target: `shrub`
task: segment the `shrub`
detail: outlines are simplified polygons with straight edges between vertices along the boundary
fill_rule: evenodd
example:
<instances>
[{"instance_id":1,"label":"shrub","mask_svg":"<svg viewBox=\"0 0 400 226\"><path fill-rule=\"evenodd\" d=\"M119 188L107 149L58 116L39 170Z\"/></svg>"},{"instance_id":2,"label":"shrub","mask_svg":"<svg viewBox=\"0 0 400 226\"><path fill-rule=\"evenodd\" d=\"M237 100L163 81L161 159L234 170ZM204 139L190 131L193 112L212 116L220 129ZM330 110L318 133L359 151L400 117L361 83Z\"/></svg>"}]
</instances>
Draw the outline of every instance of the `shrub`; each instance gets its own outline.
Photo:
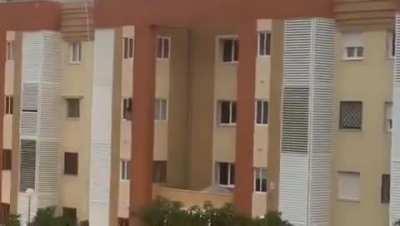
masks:
<instances>
[{"instance_id":1,"label":"shrub","mask_svg":"<svg viewBox=\"0 0 400 226\"><path fill-rule=\"evenodd\" d=\"M9 218L8 218L6 223L5 226L18 226L22 225L20 223L20 216L18 215L10 215Z\"/></svg>"},{"instance_id":2,"label":"shrub","mask_svg":"<svg viewBox=\"0 0 400 226\"><path fill-rule=\"evenodd\" d=\"M215 208L209 201L202 206L204 207L194 206L188 209L183 209L183 205L178 202L173 202L162 198L158 198L147 208L140 213L141 220L148 226L291 226L288 222L282 220L280 213L273 212L266 214L264 218L259 218L253 219L249 217L238 214L233 205L229 203L221 208Z\"/></svg>"}]
</instances>

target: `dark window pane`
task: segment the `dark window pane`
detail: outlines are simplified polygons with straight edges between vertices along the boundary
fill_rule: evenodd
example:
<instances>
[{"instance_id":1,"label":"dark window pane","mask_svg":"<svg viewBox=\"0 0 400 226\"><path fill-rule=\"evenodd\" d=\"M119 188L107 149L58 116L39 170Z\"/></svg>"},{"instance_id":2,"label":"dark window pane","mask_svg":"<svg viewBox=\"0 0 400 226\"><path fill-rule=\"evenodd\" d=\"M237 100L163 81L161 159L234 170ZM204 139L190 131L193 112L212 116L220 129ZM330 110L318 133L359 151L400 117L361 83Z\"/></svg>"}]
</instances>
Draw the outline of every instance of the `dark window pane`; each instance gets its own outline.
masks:
<instances>
[{"instance_id":1,"label":"dark window pane","mask_svg":"<svg viewBox=\"0 0 400 226\"><path fill-rule=\"evenodd\" d=\"M131 120L132 116L132 98L125 98L123 102L123 118L127 120Z\"/></svg>"},{"instance_id":2,"label":"dark window pane","mask_svg":"<svg viewBox=\"0 0 400 226\"><path fill-rule=\"evenodd\" d=\"M223 62L230 62L234 59L232 59L233 51L233 40L229 39L225 39L227 40L223 40Z\"/></svg>"},{"instance_id":3,"label":"dark window pane","mask_svg":"<svg viewBox=\"0 0 400 226\"><path fill-rule=\"evenodd\" d=\"M267 179L262 179L261 187L261 191L264 192L268 191L267 190Z\"/></svg>"},{"instance_id":4,"label":"dark window pane","mask_svg":"<svg viewBox=\"0 0 400 226\"><path fill-rule=\"evenodd\" d=\"M268 103L267 101L263 101L263 124L268 124L268 109L269 111L268 107Z\"/></svg>"},{"instance_id":5,"label":"dark window pane","mask_svg":"<svg viewBox=\"0 0 400 226\"><path fill-rule=\"evenodd\" d=\"M239 55L239 42L238 40L234 40L234 61L238 61Z\"/></svg>"},{"instance_id":6,"label":"dark window pane","mask_svg":"<svg viewBox=\"0 0 400 226\"><path fill-rule=\"evenodd\" d=\"M79 118L80 116L80 101L81 100L73 98L75 99L70 98L72 99L67 99L67 117L72 118Z\"/></svg>"},{"instance_id":7,"label":"dark window pane","mask_svg":"<svg viewBox=\"0 0 400 226\"><path fill-rule=\"evenodd\" d=\"M389 203L390 201L390 175L386 174L385 174L383 175L382 176L381 194L381 202L384 203Z\"/></svg>"},{"instance_id":8,"label":"dark window pane","mask_svg":"<svg viewBox=\"0 0 400 226\"><path fill-rule=\"evenodd\" d=\"M266 47L265 54L268 55L270 55L271 49L271 35L272 34L268 33L266 35L266 45L265 43Z\"/></svg>"},{"instance_id":9,"label":"dark window pane","mask_svg":"<svg viewBox=\"0 0 400 226\"><path fill-rule=\"evenodd\" d=\"M162 39L160 38L158 38L157 49L157 56L158 58L162 58Z\"/></svg>"},{"instance_id":10,"label":"dark window pane","mask_svg":"<svg viewBox=\"0 0 400 226\"><path fill-rule=\"evenodd\" d=\"M262 101L257 101L257 113L256 120L257 124L261 124L262 122L262 106L263 108L262 103Z\"/></svg>"},{"instance_id":11,"label":"dark window pane","mask_svg":"<svg viewBox=\"0 0 400 226\"><path fill-rule=\"evenodd\" d=\"M131 37L129 40L129 57L132 58L133 58L133 51L134 41Z\"/></svg>"},{"instance_id":12,"label":"dark window pane","mask_svg":"<svg viewBox=\"0 0 400 226\"><path fill-rule=\"evenodd\" d=\"M3 170L11 170L12 166L12 154L11 150L7 149L3 149Z\"/></svg>"},{"instance_id":13,"label":"dark window pane","mask_svg":"<svg viewBox=\"0 0 400 226\"><path fill-rule=\"evenodd\" d=\"M230 164L230 184L233 185L235 184L235 169L234 164Z\"/></svg>"},{"instance_id":14,"label":"dark window pane","mask_svg":"<svg viewBox=\"0 0 400 226\"><path fill-rule=\"evenodd\" d=\"M228 163L219 163L219 184L224 185L228 185Z\"/></svg>"},{"instance_id":15,"label":"dark window pane","mask_svg":"<svg viewBox=\"0 0 400 226\"><path fill-rule=\"evenodd\" d=\"M266 54L265 49L266 48L265 44L266 34L265 32L261 32L259 35L259 54L260 56L264 56Z\"/></svg>"},{"instance_id":16,"label":"dark window pane","mask_svg":"<svg viewBox=\"0 0 400 226\"><path fill-rule=\"evenodd\" d=\"M257 176L255 185L256 187L255 186L255 191L256 191L260 192L261 190L260 191L261 183L260 178L258 176L257 174Z\"/></svg>"},{"instance_id":17,"label":"dark window pane","mask_svg":"<svg viewBox=\"0 0 400 226\"><path fill-rule=\"evenodd\" d=\"M230 123L230 102L226 101L224 101L220 103L220 123L221 123L225 124Z\"/></svg>"},{"instance_id":18,"label":"dark window pane","mask_svg":"<svg viewBox=\"0 0 400 226\"><path fill-rule=\"evenodd\" d=\"M167 179L167 162L165 161L154 161L153 164L153 182L158 183L165 183Z\"/></svg>"},{"instance_id":19,"label":"dark window pane","mask_svg":"<svg viewBox=\"0 0 400 226\"><path fill-rule=\"evenodd\" d=\"M170 45L169 47L170 42L169 44L169 39L165 38L164 41L164 56L162 57L167 58L169 57Z\"/></svg>"},{"instance_id":20,"label":"dark window pane","mask_svg":"<svg viewBox=\"0 0 400 226\"><path fill-rule=\"evenodd\" d=\"M236 119L237 115L236 110L236 102L232 102L231 104L232 104L231 108L232 114L231 123L236 123Z\"/></svg>"}]
</instances>

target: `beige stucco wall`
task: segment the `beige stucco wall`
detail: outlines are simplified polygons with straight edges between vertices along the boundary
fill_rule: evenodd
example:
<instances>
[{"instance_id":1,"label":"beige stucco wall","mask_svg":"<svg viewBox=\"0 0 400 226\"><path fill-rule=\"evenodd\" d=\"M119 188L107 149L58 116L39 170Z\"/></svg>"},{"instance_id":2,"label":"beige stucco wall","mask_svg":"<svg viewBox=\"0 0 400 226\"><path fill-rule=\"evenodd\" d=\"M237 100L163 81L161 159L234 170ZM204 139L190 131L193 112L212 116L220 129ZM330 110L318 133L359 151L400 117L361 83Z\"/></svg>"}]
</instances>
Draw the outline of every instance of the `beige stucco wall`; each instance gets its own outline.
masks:
<instances>
[{"instance_id":1,"label":"beige stucco wall","mask_svg":"<svg viewBox=\"0 0 400 226\"><path fill-rule=\"evenodd\" d=\"M62 127L62 143L59 152L60 160L59 169L61 177L60 184L60 207L66 207L77 208L78 220L88 220L88 200L90 164L89 165L90 158L91 124L90 126L91 107L93 64L93 42L82 42L82 60L81 64L70 64L69 59L70 48L67 42L62 42L63 62L63 71L62 90L61 92L63 97L80 97L80 119L70 119L66 118L66 102L62 101L59 107L62 111L60 120ZM64 165L64 152L74 152L79 154L79 167L77 176L69 176L63 174Z\"/></svg>"},{"instance_id":2,"label":"beige stucco wall","mask_svg":"<svg viewBox=\"0 0 400 226\"><path fill-rule=\"evenodd\" d=\"M391 101L392 91L392 60L388 58L387 45L387 30L383 28L379 29L369 29L365 28L362 35L365 49L365 59L361 61L343 61L342 34L338 32L337 39L336 108L335 107L336 118L335 127L337 131L334 156L332 206L332 221L334 226L346 226L361 225L365 226L388 225L388 204L381 204L381 175L389 173L390 143L390 134L385 129L385 101ZM362 131L356 131L340 130L338 121L339 113L339 102L344 100L357 100L363 102L363 114ZM341 201L337 199L337 171L351 171L360 172L361 177L361 193L360 202Z\"/></svg>"}]
</instances>

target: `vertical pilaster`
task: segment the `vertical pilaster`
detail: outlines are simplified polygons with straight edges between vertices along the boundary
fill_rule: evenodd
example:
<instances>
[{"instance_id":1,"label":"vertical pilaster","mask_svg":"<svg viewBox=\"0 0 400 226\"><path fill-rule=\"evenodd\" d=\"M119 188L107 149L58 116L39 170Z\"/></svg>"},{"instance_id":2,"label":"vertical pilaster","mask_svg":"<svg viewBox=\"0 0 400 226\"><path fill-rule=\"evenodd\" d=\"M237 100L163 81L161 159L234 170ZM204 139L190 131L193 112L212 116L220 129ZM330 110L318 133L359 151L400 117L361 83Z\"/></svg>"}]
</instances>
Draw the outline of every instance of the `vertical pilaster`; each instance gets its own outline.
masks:
<instances>
[{"instance_id":1,"label":"vertical pilaster","mask_svg":"<svg viewBox=\"0 0 400 226\"><path fill-rule=\"evenodd\" d=\"M136 226L141 225L138 215L142 209L150 204L152 200L152 167L153 157L154 135L154 109L155 87L155 68L156 32L156 28L152 26L135 26L135 49L133 89L133 98L132 145L132 160L133 164L132 171L132 176L130 191L130 226Z\"/></svg>"},{"instance_id":2,"label":"vertical pilaster","mask_svg":"<svg viewBox=\"0 0 400 226\"><path fill-rule=\"evenodd\" d=\"M236 140L235 185L234 204L239 212L246 215L251 216L252 212L253 173L253 155L255 116L255 88L256 64L257 42L257 25L256 20L253 20L240 25L239 34L239 63L237 81L237 121Z\"/></svg>"},{"instance_id":3,"label":"vertical pilaster","mask_svg":"<svg viewBox=\"0 0 400 226\"><path fill-rule=\"evenodd\" d=\"M283 34L284 24L282 20L273 20L272 24L271 55L271 63L270 98L269 104L270 106L269 115L270 121L269 119L268 155L267 173L268 175L267 210L267 212L274 211L274 212L278 211L279 191L279 173L280 169L281 129L281 110L282 91L283 69L283 41L284 39Z\"/></svg>"},{"instance_id":4,"label":"vertical pilaster","mask_svg":"<svg viewBox=\"0 0 400 226\"><path fill-rule=\"evenodd\" d=\"M5 98L4 94L5 90L5 72L6 50L6 30L0 27L0 203L2 199L2 184L3 180L2 176L3 162L3 136L4 134L3 127L4 121L3 123L4 117L4 104Z\"/></svg>"}]
</instances>

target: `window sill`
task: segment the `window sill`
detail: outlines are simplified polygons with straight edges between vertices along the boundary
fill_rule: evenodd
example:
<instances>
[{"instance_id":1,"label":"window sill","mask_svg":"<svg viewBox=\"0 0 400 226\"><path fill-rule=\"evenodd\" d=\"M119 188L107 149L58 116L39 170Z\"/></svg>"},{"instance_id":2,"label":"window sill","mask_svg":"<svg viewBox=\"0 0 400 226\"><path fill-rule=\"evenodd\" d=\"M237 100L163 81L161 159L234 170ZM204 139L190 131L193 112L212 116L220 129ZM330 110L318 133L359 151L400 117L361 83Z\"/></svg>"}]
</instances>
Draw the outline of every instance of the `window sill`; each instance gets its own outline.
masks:
<instances>
[{"instance_id":1,"label":"window sill","mask_svg":"<svg viewBox=\"0 0 400 226\"><path fill-rule=\"evenodd\" d=\"M80 60L79 62L75 62L71 61L68 63L71 65L80 65L81 64Z\"/></svg>"},{"instance_id":2,"label":"window sill","mask_svg":"<svg viewBox=\"0 0 400 226\"><path fill-rule=\"evenodd\" d=\"M67 177L71 177L74 178L78 177L78 174L68 174L64 173L63 176Z\"/></svg>"},{"instance_id":3,"label":"window sill","mask_svg":"<svg viewBox=\"0 0 400 226\"><path fill-rule=\"evenodd\" d=\"M236 127L236 123L234 124L223 124L219 123L218 126L218 128L231 128Z\"/></svg>"},{"instance_id":4,"label":"window sill","mask_svg":"<svg viewBox=\"0 0 400 226\"><path fill-rule=\"evenodd\" d=\"M260 124L256 123L256 126L259 127L264 128L269 126L269 124Z\"/></svg>"},{"instance_id":5,"label":"window sill","mask_svg":"<svg viewBox=\"0 0 400 226\"><path fill-rule=\"evenodd\" d=\"M231 65L235 66L240 63L238 62L240 61L229 61L225 62L223 61L220 63L223 65Z\"/></svg>"},{"instance_id":6,"label":"window sill","mask_svg":"<svg viewBox=\"0 0 400 226\"><path fill-rule=\"evenodd\" d=\"M362 61L366 58L362 57L358 57L350 58L345 57L341 59L343 60L341 61L348 62L354 62L352 61L357 62Z\"/></svg>"},{"instance_id":7,"label":"window sill","mask_svg":"<svg viewBox=\"0 0 400 226\"><path fill-rule=\"evenodd\" d=\"M350 203L359 204L360 202L360 200L354 199L349 199L341 198L337 198L337 201L348 203Z\"/></svg>"},{"instance_id":8,"label":"window sill","mask_svg":"<svg viewBox=\"0 0 400 226\"><path fill-rule=\"evenodd\" d=\"M341 132L349 132L351 133L356 132L362 132L362 129L350 128L339 128L338 131Z\"/></svg>"},{"instance_id":9,"label":"window sill","mask_svg":"<svg viewBox=\"0 0 400 226\"><path fill-rule=\"evenodd\" d=\"M268 192L267 191L265 192L257 191L252 192L257 195L267 195Z\"/></svg>"},{"instance_id":10,"label":"window sill","mask_svg":"<svg viewBox=\"0 0 400 226\"><path fill-rule=\"evenodd\" d=\"M66 121L68 121L75 122L80 121L80 117L66 117Z\"/></svg>"},{"instance_id":11,"label":"window sill","mask_svg":"<svg viewBox=\"0 0 400 226\"><path fill-rule=\"evenodd\" d=\"M270 59L271 57L271 55L258 55L257 58L262 59Z\"/></svg>"},{"instance_id":12,"label":"window sill","mask_svg":"<svg viewBox=\"0 0 400 226\"><path fill-rule=\"evenodd\" d=\"M156 60L158 61L165 62L169 62L170 60L169 56L168 58L161 58L157 57Z\"/></svg>"}]
</instances>

